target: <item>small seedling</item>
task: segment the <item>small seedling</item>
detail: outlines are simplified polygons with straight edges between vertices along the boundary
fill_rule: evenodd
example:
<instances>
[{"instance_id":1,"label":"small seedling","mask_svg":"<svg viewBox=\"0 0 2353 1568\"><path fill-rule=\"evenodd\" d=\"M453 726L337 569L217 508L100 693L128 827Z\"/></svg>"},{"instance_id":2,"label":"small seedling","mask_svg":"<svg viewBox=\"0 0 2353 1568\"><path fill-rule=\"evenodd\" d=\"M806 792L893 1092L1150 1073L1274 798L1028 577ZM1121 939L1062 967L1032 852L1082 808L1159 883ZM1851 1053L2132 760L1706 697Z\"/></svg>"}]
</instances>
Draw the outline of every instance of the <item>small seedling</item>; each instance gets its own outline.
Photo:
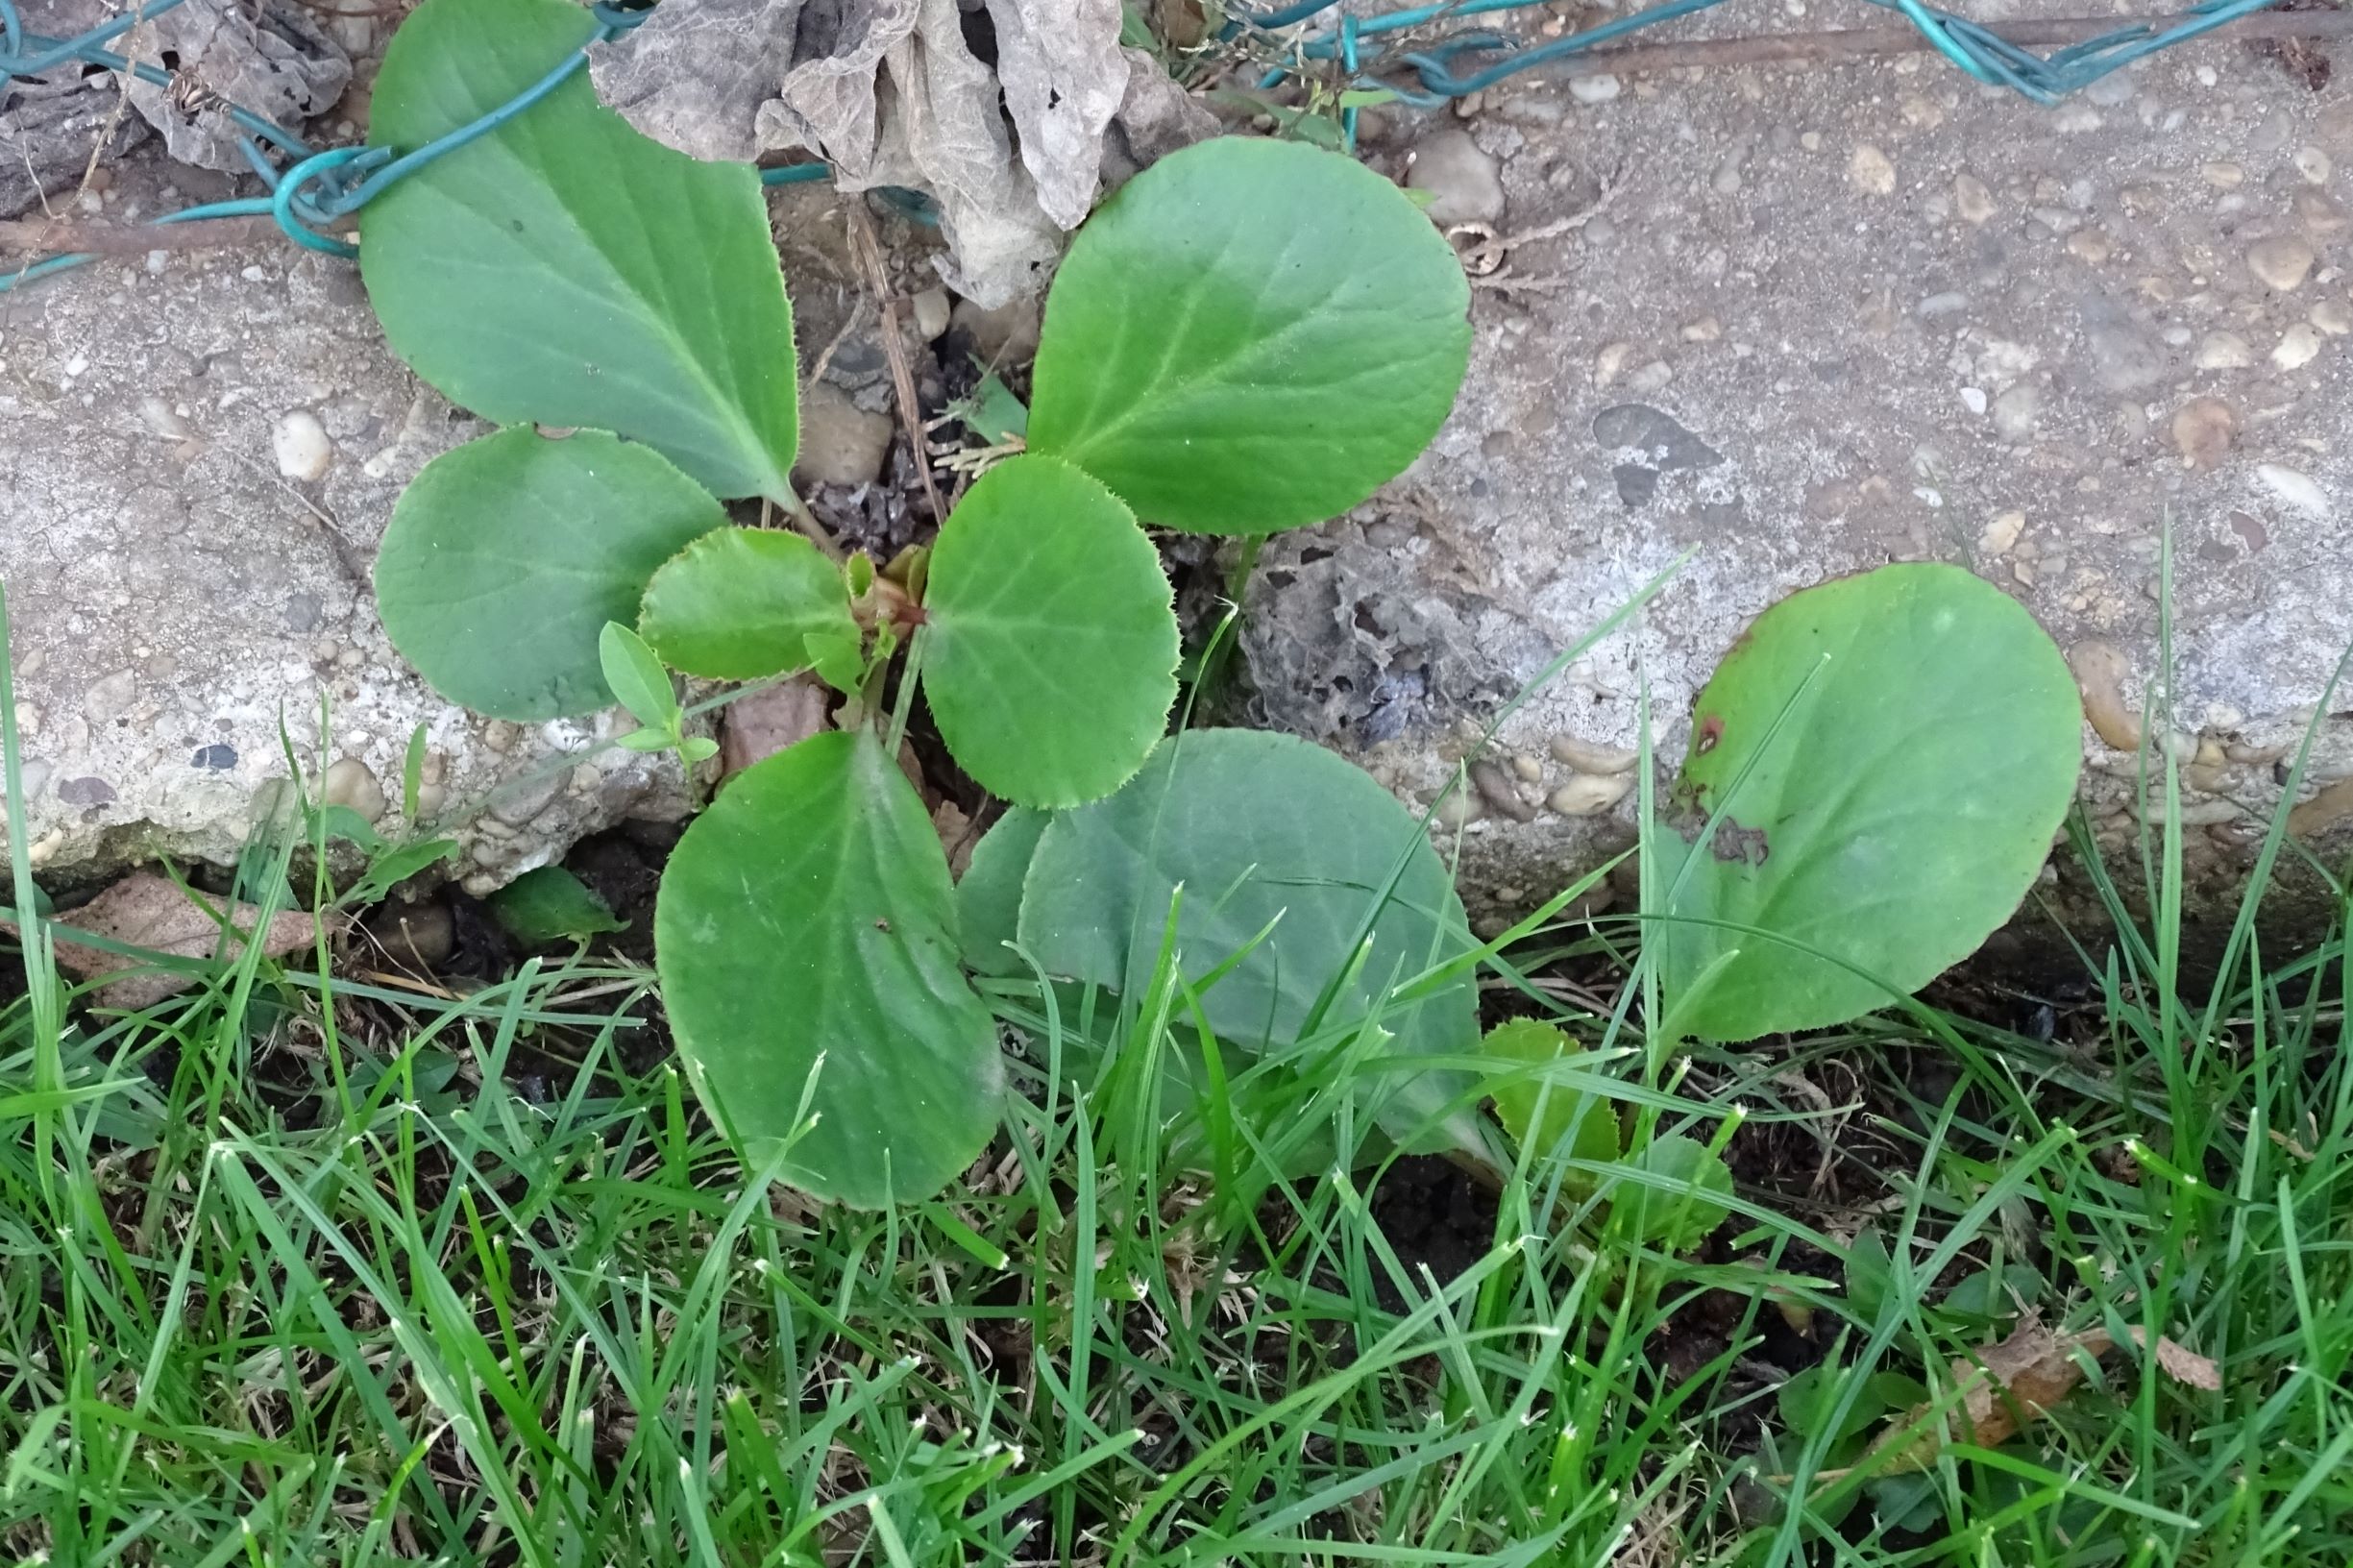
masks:
<instances>
[{"instance_id":1,"label":"small seedling","mask_svg":"<svg viewBox=\"0 0 2353 1568\"><path fill-rule=\"evenodd\" d=\"M684 763L692 767L717 753L717 743L705 737L684 735L684 714L669 671L642 637L620 623L606 623L600 637L601 665L606 683L620 703L643 726L619 738L620 746L638 752L676 751Z\"/></svg>"}]
</instances>

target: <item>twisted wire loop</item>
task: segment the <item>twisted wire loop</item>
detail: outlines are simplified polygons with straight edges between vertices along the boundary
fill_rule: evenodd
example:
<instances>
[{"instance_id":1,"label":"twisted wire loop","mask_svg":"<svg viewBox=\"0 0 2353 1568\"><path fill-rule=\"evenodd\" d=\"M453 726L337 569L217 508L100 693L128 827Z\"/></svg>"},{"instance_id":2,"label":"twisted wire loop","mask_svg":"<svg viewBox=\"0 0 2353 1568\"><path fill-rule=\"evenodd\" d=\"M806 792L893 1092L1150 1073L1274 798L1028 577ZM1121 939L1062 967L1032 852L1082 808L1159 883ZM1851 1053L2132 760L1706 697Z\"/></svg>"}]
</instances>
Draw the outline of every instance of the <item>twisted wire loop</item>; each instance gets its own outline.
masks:
<instances>
[{"instance_id":1,"label":"twisted wire loop","mask_svg":"<svg viewBox=\"0 0 2353 1568\"><path fill-rule=\"evenodd\" d=\"M1421 108L1467 96L1526 71L1585 53L1636 32L1714 8L1725 0L1669 0L1583 32L1535 44L1491 31L1464 31L1424 46L1393 50L1378 41L1393 35L1482 15L1524 10L1540 0L1444 0L1367 18L1343 16L1335 27L1298 42L1293 57L1300 61L1338 61L1353 86L1384 86ZM1988 27L1916 0L1871 0L1903 16L1937 52L1976 81L2009 88L2037 103L2049 105L2133 62L2268 8L2274 0L2206 0L2166 21L2137 20L2044 57L2007 40ZM1272 30L1294 26L1331 10L1340 0L1299 0L1284 9L1243 17L1232 26ZM1271 86L1291 71L1287 65L1268 73L1261 86ZM1394 78L1409 74L1410 86Z\"/></svg>"}]
</instances>

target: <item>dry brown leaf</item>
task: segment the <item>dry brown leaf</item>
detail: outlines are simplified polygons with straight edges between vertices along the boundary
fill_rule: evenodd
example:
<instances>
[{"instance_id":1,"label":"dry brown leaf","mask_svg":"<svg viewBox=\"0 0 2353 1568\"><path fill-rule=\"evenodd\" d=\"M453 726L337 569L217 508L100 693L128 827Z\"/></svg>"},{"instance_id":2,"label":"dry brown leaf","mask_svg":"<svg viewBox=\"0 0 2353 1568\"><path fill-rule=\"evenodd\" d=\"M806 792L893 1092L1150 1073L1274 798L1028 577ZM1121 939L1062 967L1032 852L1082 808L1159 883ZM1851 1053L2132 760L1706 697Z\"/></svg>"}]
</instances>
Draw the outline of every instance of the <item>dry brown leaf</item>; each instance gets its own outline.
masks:
<instances>
[{"instance_id":1,"label":"dry brown leaf","mask_svg":"<svg viewBox=\"0 0 2353 1568\"><path fill-rule=\"evenodd\" d=\"M723 777L728 777L826 728L831 692L810 673L803 672L767 688L739 697L726 707L721 729Z\"/></svg>"},{"instance_id":2,"label":"dry brown leaf","mask_svg":"<svg viewBox=\"0 0 2353 1568\"><path fill-rule=\"evenodd\" d=\"M2220 1392L2221 1383L2218 1367L2212 1360L2191 1351L2167 1337L2160 1336L2157 1342L2155 1356L2160 1368L2177 1382L2210 1392ZM2145 1332L2136 1326L2128 1332L2136 1344L2145 1346Z\"/></svg>"},{"instance_id":3,"label":"dry brown leaf","mask_svg":"<svg viewBox=\"0 0 2353 1568\"><path fill-rule=\"evenodd\" d=\"M208 958L222 952L234 959L242 948L241 937L252 933L262 912L256 906L239 902L226 914L239 935L225 935L218 920L224 906L150 870L138 870L114 884L87 904L58 919L59 928L74 928L152 952L181 958ZM181 970L149 970L100 986L93 998L102 1005L131 1010L146 1007L195 983L196 976ZM78 979L94 979L118 971L142 969L141 959L60 938L54 944L58 967ZM314 943L318 918L303 911L282 911L273 917L260 939L263 954L275 958Z\"/></svg>"},{"instance_id":4,"label":"dry brown leaf","mask_svg":"<svg viewBox=\"0 0 2353 1568\"><path fill-rule=\"evenodd\" d=\"M950 287L987 309L1039 292L1069 231L1083 220L1100 192L1163 153L1215 133L1215 119L1177 88L1151 54L1120 48L1123 8L1110 0L665 0L642 25L591 50L593 80L604 100L649 136L701 159L744 160L783 150L810 151L830 162L835 187L848 193L891 185L923 191L936 202L947 253L935 261ZM968 26L994 40L985 62L967 40Z\"/></svg>"},{"instance_id":5,"label":"dry brown leaf","mask_svg":"<svg viewBox=\"0 0 2353 1568\"><path fill-rule=\"evenodd\" d=\"M1949 1397L1915 1408L1900 1417L1856 1469L1876 1475L1923 1469L1949 1443L1968 1442L1984 1448L1996 1447L2064 1399L2083 1379L2087 1365L2114 1350L2115 1339L2102 1328L2059 1336L2028 1317L2004 1340L1982 1349L1974 1360L1954 1360L1950 1373L1961 1396L1956 1409ZM2219 1369L2211 1360L2161 1335L2154 1353L2160 1369L2177 1382L2213 1392L2220 1389ZM2127 1332L2136 1344L2145 1346L2145 1332L2136 1327ZM1828 1482L1851 1471L1822 1471L1816 1479Z\"/></svg>"}]
</instances>

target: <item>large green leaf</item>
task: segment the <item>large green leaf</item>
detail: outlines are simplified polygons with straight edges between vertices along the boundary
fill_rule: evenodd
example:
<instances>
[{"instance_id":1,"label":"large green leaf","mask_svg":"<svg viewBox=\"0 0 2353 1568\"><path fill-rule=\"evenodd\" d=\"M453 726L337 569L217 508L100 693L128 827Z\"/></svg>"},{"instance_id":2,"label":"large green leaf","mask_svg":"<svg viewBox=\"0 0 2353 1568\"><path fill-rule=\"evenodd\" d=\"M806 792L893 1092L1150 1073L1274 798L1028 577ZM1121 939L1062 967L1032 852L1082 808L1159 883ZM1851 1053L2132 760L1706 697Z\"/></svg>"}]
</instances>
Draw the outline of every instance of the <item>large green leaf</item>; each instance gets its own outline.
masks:
<instances>
[{"instance_id":1,"label":"large green leaf","mask_svg":"<svg viewBox=\"0 0 2353 1568\"><path fill-rule=\"evenodd\" d=\"M1313 523L1346 510L1414 460L1448 415L1468 362L1467 284L1452 249L1404 193L1352 159L1297 143L1226 136L1170 155L1129 183L1080 230L1050 291L1035 370L1028 448L1066 457L1103 480L1149 523L1208 532L1259 533Z\"/></svg>"},{"instance_id":2,"label":"large green leaf","mask_svg":"<svg viewBox=\"0 0 2353 1568\"><path fill-rule=\"evenodd\" d=\"M646 591L638 629L669 665L687 674L717 679L753 679L808 667L807 639L813 635L845 638L855 644L859 635L842 575L807 539L794 533L727 527L702 536L657 572Z\"/></svg>"},{"instance_id":3,"label":"large green leaf","mask_svg":"<svg viewBox=\"0 0 2353 1568\"><path fill-rule=\"evenodd\" d=\"M434 458L400 497L382 540L375 574L380 614L394 644L442 696L483 714L526 723L595 711L613 702L600 665L599 639L606 622L633 623L648 578L689 542L725 522L720 503L654 451L590 430L553 441L519 428L483 437Z\"/></svg>"},{"instance_id":4,"label":"large green leaf","mask_svg":"<svg viewBox=\"0 0 2353 1568\"><path fill-rule=\"evenodd\" d=\"M1963 570L1937 564L1901 564L1794 594L1760 616L1719 668L1696 703L1693 745L1653 842L1660 856L1654 878L1669 1014L1688 1034L1722 1041L1843 1022L1916 990L1972 952L2014 912L2038 874L2071 798L2081 758L2077 689L2058 649L2017 601ZM1711 819L1706 853L1695 848Z\"/></svg>"},{"instance_id":5,"label":"large green leaf","mask_svg":"<svg viewBox=\"0 0 2353 1568\"><path fill-rule=\"evenodd\" d=\"M703 163L647 139L597 101L583 69L497 130L397 181L361 209L361 272L390 345L425 379L457 403L500 423L603 428L650 443L721 496L785 495L797 434L792 324L757 178L749 167ZM580 49L598 31L588 12L564 0L428 0L400 27L374 85L370 142L410 152L506 103Z\"/></svg>"},{"instance_id":6,"label":"large green leaf","mask_svg":"<svg viewBox=\"0 0 2353 1568\"><path fill-rule=\"evenodd\" d=\"M1039 841L1050 819L1046 813L1017 806L1012 808L975 844L964 877L957 883L957 899L965 966L979 974L996 976L1027 976L1031 970L1006 944L1017 940L1018 915L1025 879Z\"/></svg>"},{"instance_id":7,"label":"large green leaf","mask_svg":"<svg viewBox=\"0 0 2353 1568\"><path fill-rule=\"evenodd\" d=\"M1298 1040L1325 991L1370 943L1360 969L1321 1017L1326 1027L1364 1018L1394 986L1474 946L1451 879L1419 823L1368 774L1323 749L1287 735L1216 730L1186 732L1164 741L1139 776L1108 800L1054 817L1040 841L1026 879L1018 924L1021 943L1050 972L1140 996L1150 980L1178 887L1184 891L1177 934L1184 976L1199 982L1272 927L1267 939L1205 993L1207 1018L1228 1043L1254 1050ZM1456 1069L1385 1071L1372 1088L1384 1127L1412 1145L1479 1147L1475 1115L1462 1108L1469 1075ZM1466 973L1417 1001L1382 1004L1381 1024L1397 1038L1387 1056L1471 1056L1479 1047L1475 987Z\"/></svg>"},{"instance_id":8,"label":"large green leaf","mask_svg":"<svg viewBox=\"0 0 2353 1568\"><path fill-rule=\"evenodd\" d=\"M923 674L925 695L944 742L973 778L996 795L1032 807L1061 807L1099 798L1134 775L1164 732L1174 695L1179 638L1170 585L1154 549L1125 506L1097 481L1059 459L1024 454L995 467L970 489L941 530L931 554L924 606L931 632Z\"/></svg>"},{"instance_id":9,"label":"large green leaf","mask_svg":"<svg viewBox=\"0 0 2353 1568\"><path fill-rule=\"evenodd\" d=\"M921 800L869 731L821 733L742 772L684 835L665 870L656 911L656 959L671 1024L703 1103L759 1162L790 1136L811 1073L816 1125L791 1148L786 1177L808 1190L865 1209L923 1198L947 1184L977 1156L997 1124L1003 1071L991 1017L958 969L954 896L944 854Z\"/></svg>"}]
</instances>

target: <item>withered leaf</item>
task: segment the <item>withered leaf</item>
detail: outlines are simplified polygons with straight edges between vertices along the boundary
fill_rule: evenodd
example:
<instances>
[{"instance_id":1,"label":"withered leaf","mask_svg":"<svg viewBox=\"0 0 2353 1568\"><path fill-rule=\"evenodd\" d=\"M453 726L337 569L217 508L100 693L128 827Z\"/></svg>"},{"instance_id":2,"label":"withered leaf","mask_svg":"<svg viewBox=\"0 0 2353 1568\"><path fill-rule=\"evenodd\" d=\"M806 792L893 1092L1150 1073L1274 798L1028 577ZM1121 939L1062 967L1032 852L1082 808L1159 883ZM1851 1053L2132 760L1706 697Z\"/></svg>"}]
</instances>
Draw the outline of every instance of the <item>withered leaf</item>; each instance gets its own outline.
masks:
<instances>
[{"instance_id":1,"label":"withered leaf","mask_svg":"<svg viewBox=\"0 0 2353 1568\"><path fill-rule=\"evenodd\" d=\"M1991 1449L2014 1435L2022 1426L2052 1409L2083 1381L2087 1365L2113 1351L2116 1341L2104 1328L2056 1335L2034 1318L2027 1318L2005 1339L1951 1363L1951 1378L1961 1396L1956 1407L1950 1396L1917 1407L1899 1417L1854 1470L1882 1475L1924 1469L1950 1443L1965 1442ZM2210 1391L2220 1389L2219 1368L2211 1360L2161 1335L2154 1350L2158 1367L2176 1382ZM2136 1344L2145 1347L2145 1332L2136 1326L2127 1332ZM1822 1471L1816 1479L1829 1482L1851 1471Z\"/></svg>"},{"instance_id":2,"label":"withered leaf","mask_svg":"<svg viewBox=\"0 0 2353 1568\"><path fill-rule=\"evenodd\" d=\"M182 887L155 871L141 870L131 874L56 922L154 953L182 958L209 958L219 952L233 961L260 919L260 909L245 902L230 906ZM78 979L88 980L122 971L140 971L100 986L93 999L106 1006L135 1011L194 985L196 976L185 971L147 969L139 958L77 943L60 937L53 946L58 967ZM263 953L276 958L315 943L318 917L303 911L281 911L258 936ZM233 933L222 930L223 917L233 926Z\"/></svg>"}]
</instances>

